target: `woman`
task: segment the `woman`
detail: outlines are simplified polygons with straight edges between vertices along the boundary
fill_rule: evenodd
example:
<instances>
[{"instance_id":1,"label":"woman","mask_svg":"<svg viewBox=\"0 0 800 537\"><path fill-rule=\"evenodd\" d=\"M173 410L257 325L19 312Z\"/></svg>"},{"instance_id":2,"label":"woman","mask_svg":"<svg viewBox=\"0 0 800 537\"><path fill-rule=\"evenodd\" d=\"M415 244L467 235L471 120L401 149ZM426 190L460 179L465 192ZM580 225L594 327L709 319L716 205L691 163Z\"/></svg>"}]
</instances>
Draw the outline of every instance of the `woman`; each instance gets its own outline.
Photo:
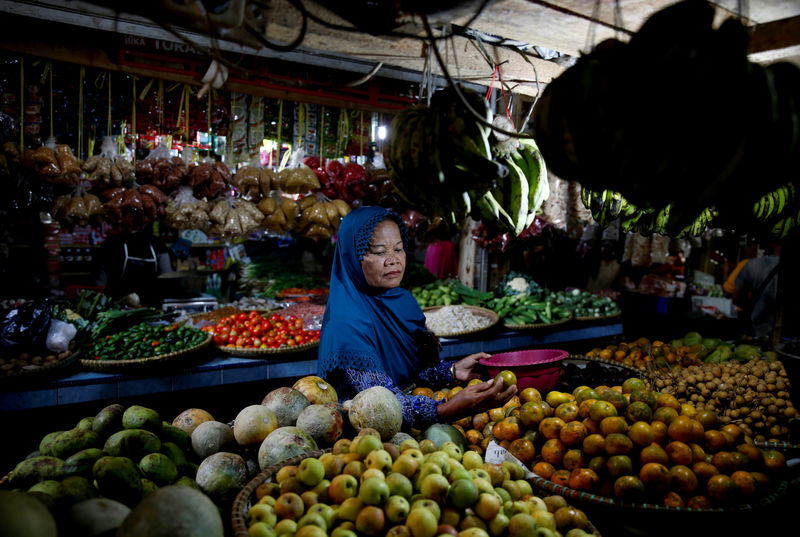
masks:
<instances>
[{"instance_id":1,"label":"woman","mask_svg":"<svg viewBox=\"0 0 800 537\"><path fill-rule=\"evenodd\" d=\"M436 401L428 397L406 395L401 390L415 383L435 387L456 381L464 382L481 377L473 371L481 358L489 355L483 353L473 354L459 361L438 361L438 344L434 336L425 330L425 316L411 293L399 287L404 274L408 241L405 227L399 216L381 207L362 207L351 212L341 221L331 274L330 293L323 321L319 354L319 374L333 383L341 398L351 398L360 391L373 386L384 386L396 393L403 409L404 420L411 428L422 429L434 422L452 422L464 416L503 406L516 392L516 386L504 387L501 379L465 387L448 401Z\"/></svg>"}]
</instances>

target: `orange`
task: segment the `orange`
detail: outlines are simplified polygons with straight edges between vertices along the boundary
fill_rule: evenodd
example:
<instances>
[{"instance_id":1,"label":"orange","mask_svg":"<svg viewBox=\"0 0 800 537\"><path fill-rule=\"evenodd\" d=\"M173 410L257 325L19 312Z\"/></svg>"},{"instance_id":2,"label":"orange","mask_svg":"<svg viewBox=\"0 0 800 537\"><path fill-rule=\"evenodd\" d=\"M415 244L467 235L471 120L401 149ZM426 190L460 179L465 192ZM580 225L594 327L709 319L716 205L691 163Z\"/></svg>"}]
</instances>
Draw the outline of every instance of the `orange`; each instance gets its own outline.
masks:
<instances>
[{"instance_id":1,"label":"orange","mask_svg":"<svg viewBox=\"0 0 800 537\"><path fill-rule=\"evenodd\" d=\"M725 432L732 436L734 440L734 442L739 443L742 439L744 434L742 430L738 425L731 423L724 425L721 429L722 432Z\"/></svg>"},{"instance_id":2,"label":"orange","mask_svg":"<svg viewBox=\"0 0 800 537\"><path fill-rule=\"evenodd\" d=\"M472 423L471 417L467 416L453 423L454 426L457 426L461 428L466 430L466 429L471 427Z\"/></svg>"},{"instance_id":3,"label":"orange","mask_svg":"<svg viewBox=\"0 0 800 537\"><path fill-rule=\"evenodd\" d=\"M475 415L472 419L472 424L474 429L479 431L483 429L489 422L489 418L488 413L484 412Z\"/></svg>"},{"instance_id":4,"label":"orange","mask_svg":"<svg viewBox=\"0 0 800 537\"><path fill-rule=\"evenodd\" d=\"M633 422L638 421L651 422L653 413L650 407L647 403L641 401L637 401L630 404L627 408L625 414L629 421Z\"/></svg>"},{"instance_id":5,"label":"orange","mask_svg":"<svg viewBox=\"0 0 800 537\"><path fill-rule=\"evenodd\" d=\"M672 489L677 492L683 495L692 494L698 486L698 479L694 472L688 467L684 465L675 465L670 468L670 472L672 475Z\"/></svg>"},{"instance_id":6,"label":"orange","mask_svg":"<svg viewBox=\"0 0 800 537\"><path fill-rule=\"evenodd\" d=\"M705 429L701 423L695 419L691 419L692 429L692 434L693 442L699 442L703 440L704 436Z\"/></svg>"},{"instance_id":7,"label":"orange","mask_svg":"<svg viewBox=\"0 0 800 537\"><path fill-rule=\"evenodd\" d=\"M591 458L585 466L595 471L599 475L603 475L606 471L606 457L597 455Z\"/></svg>"},{"instance_id":8,"label":"orange","mask_svg":"<svg viewBox=\"0 0 800 537\"><path fill-rule=\"evenodd\" d=\"M496 423L492 421L491 421L486 424L486 425L481 432L485 439L486 438L491 437L494 426Z\"/></svg>"},{"instance_id":9,"label":"orange","mask_svg":"<svg viewBox=\"0 0 800 537\"><path fill-rule=\"evenodd\" d=\"M465 437L468 444L473 444L478 445L483 439L483 435L479 431L472 429L466 430Z\"/></svg>"},{"instance_id":10,"label":"orange","mask_svg":"<svg viewBox=\"0 0 800 537\"><path fill-rule=\"evenodd\" d=\"M670 424L673 420L679 416L678 411L671 407L666 406L662 406L657 408L653 414L653 421L660 421L666 424Z\"/></svg>"},{"instance_id":11,"label":"orange","mask_svg":"<svg viewBox=\"0 0 800 537\"><path fill-rule=\"evenodd\" d=\"M467 384L467 386L471 386L483 383L484 382L483 380L479 378L477 378L470 380Z\"/></svg>"},{"instance_id":12,"label":"orange","mask_svg":"<svg viewBox=\"0 0 800 537\"><path fill-rule=\"evenodd\" d=\"M665 450L669 458L671 464L676 465L691 465L693 462L693 456L692 451L688 444L676 440L671 442L665 446Z\"/></svg>"},{"instance_id":13,"label":"orange","mask_svg":"<svg viewBox=\"0 0 800 537\"><path fill-rule=\"evenodd\" d=\"M515 417L506 417L494 426L492 432L495 437L501 440L506 440L510 442L521 437L521 427L520 420Z\"/></svg>"},{"instance_id":14,"label":"orange","mask_svg":"<svg viewBox=\"0 0 800 537\"><path fill-rule=\"evenodd\" d=\"M567 424L561 418L555 417L549 417L542 420L539 424L538 429L541 434L547 439L559 438L561 429Z\"/></svg>"},{"instance_id":15,"label":"orange","mask_svg":"<svg viewBox=\"0 0 800 537\"><path fill-rule=\"evenodd\" d=\"M569 422L577 420L579 415L579 408L576 402L569 402L558 405L554 412L554 416L560 418L565 422Z\"/></svg>"},{"instance_id":16,"label":"orange","mask_svg":"<svg viewBox=\"0 0 800 537\"><path fill-rule=\"evenodd\" d=\"M739 494L743 496L748 496L753 494L756 489L756 480L750 472L739 470L731 473L731 478L733 481Z\"/></svg>"},{"instance_id":17,"label":"orange","mask_svg":"<svg viewBox=\"0 0 800 537\"><path fill-rule=\"evenodd\" d=\"M590 418L585 418L582 422L585 427L590 434L595 434L600 433L599 424L595 421Z\"/></svg>"},{"instance_id":18,"label":"orange","mask_svg":"<svg viewBox=\"0 0 800 537\"><path fill-rule=\"evenodd\" d=\"M571 471L577 468L581 468L586 466L586 461L585 457L583 453L580 449L569 449L564 455L562 460L562 464L564 468Z\"/></svg>"},{"instance_id":19,"label":"orange","mask_svg":"<svg viewBox=\"0 0 800 537\"><path fill-rule=\"evenodd\" d=\"M721 473L730 473L736 470L736 461L730 452L726 451L717 451L712 457L710 463L714 465Z\"/></svg>"},{"instance_id":20,"label":"orange","mask_svg":"<svg viewBox=\"0 0 800 537\"><path fill-rule=\"evenodd\" d=\"M476 445L470 444L467 449L469 451L474 451L480 455L483 455L484 450L483 449L480 445Z\"/></svg>"},{"instance_id":21,"label":"orange","mask_svg":"<svg viewBox=\"0 0 800 537\"><path fill-rule=\"evenodd\" d=\"M762 454L761 450L754 446L749 444L739 444L736 448L737 452L743 453L748 456L750 463L757 463L761 462L762 458Z\"/></svg>"},{"instance_id":22,"label":"orange","mask_svg":"<svg viewBox=\"0 0 800 537\"><path fill-rule=\"evenodd\" d=\"M654 435L651 426L647 423L643 421L638 421L632 424L627 432L628 437L632 440L633 444L638 447L644 447L653 443Z\"/></svg>"},{"instance_id":23,"label":"orange","mask_svg":"<svg viewBox=\"0 0 800 537\"><path fill-rule=\"evenodd\" d=\"M641 379L636 377L632 377L625 380L622 385L622 389L623 393L632 393L638 390L646 390L646 383Z\"/></svg>"},{"instance_id":24,"label":"orange","mask_svg":"<svg viewBox=\"0 0 800 537\"><path fill-rule=\"evenodd\" d=\"M658 463L666 466L669 462L669 458L667 454L660 445L654 443L646 447L641 450L639 458L641 464L644 465L648 463Z\"/></svg>"},{"instance_id":25,"label":"orange","mask_svg":"<svg viewBox=\"0 0 800 537\"><path fill-rule=\"evenodd\" d=\"M560 466L567 450L566 446L557 438L546 440L546 442L541 446L541 456L543 460L555 466Z\"/></svg>"},{"instance_id":26,"label":"orange","mask_svg":"<svg viewBox=\"0 0 800 537\"><path fill-rule=\"evenodd\" d=\"M519 417L525 428L537 428L540 422L547 417L547 411L539 402L529 401L521 405Z\"/></svg>"},{"instance_id":27,"label":"orange","mask_svg":"<svg viewBox=\"0 0 800 537\"><path fill-rule=\"evenodd\" d=\"M761 488L769 484L769 477L765 474L761 472L756 471L752 471L751 474L755 481L757 488Z\"/></svg>"},{"instance_id":28,"label":"orange","mask_svg":"<svg viewBox=\"0 0 800 537\"><path fill-rule=\"evenodd\" d=\"M695 474L699 480L706 481L711 477L715 475L719 474L719 470L713 465L704 461L693 463L692 469Z\"/></svg>"},{"instance_id":29,"label":"orange","mask_svg":"<svg viewBox=\"0 0 800 537\"><path fill-rule=\"evenodd\" d=\"M589 417L599 423L605 418L608 417L617 416L617 409L610 402L602 400L597 400L590 408Z\"/></svg>"},{"instance_id":30,"label":"orange","mask_svg":"<svg viewBox=\"0 0 800 537\"><path fill-rule=\"evenodd\" d=\"M733 480L730 476L723 474L718 474L709 478L706 485L708 495L711 500L719 502L724 502L732 498L736 492L736 486Z\"/></svg>"},{"instance_id":31,"label":"orange","mask_svg":"<svg viewBox=\"0 0 800 537\"><path fill-rule=\"evenodd\" d=\"M521 406L521 402L519 396L515 395L514 394L503 406L503 408L507 409L509 408L513 408Z\"/></svg>"},{"instance_id":32,"label":"orange","mask_svg":"<svg viewBox=\"0 0 800 537\"><path fill-rule=\"evenodd\" d=\"M631 458L626 455L612 455L606 462L606 469L609 476L615 479L624 475L634 475L633 464Z\"/></svg>"},{"instance_id":33,"label":"orange","mask_svg":"<svg viewBox=\"0 0 800 537\"><path fill-rule=\"evenodd\" d=\"M456 386L451 389L447 395L447 400L449 400L458 393L464 389L460 386Z\"/></svg>"},{"instance_id":34,"label":"orange","mask_svg":"<svg viewBox=\"0 0 800 537\"><path fill-rule=\"evenodd\" d=\"M589 413L591 406L598 400L593 398L591 399L585 399L579 403L579 417L582 419L589 417Z\"/></svg>"},{"instance_id":35,"label":"orange","mask_svg":"<svg viewBox=\"0 0 800 537\"><path fill-rule=\"evenodd\" d=\"M629 437L621 433L611 433L605 437L605 450L608 455L620 455L630 453L633 449L633 442Z\"/></svg>"},{"instance_id":36,"label":"orange","mask_svg":"<svg viewBox=\"0 0 800 537\"><path fill-rule=\"evenodd\" d=\"M635 502L641 499L645 493L645 487L643 482L638 477L629 475L625 475L615 479L613 488L615 497L621 499Z\"/></svg>"},{"instance_id":37,"label":"orange","mask_svg":"<svg viewBox=\"0 0 800 537\"><path fill-rule=\"evenodd\" d=\"M732 471L746 469L751 464L750 459L747 455L741 452L737 451L731 452L731 456L733 463L733 467Z\"/></svg>"},{"instance_id":38,"label":"orange","mask_svg":"<svg viewBox=\"0 0 800 537\"><path fill-rule=\"evenodd\" d=\"M419 388L416 388L412 391L412 395L417 396L425 396L431 398L433 398L434 392L431 388L425 387L417 387Z\"/></svg>"},{"instance_id":39,"label":"orange","mask_svg":"<svg viewBox=\"0 0 800 537\"><path fill-rule=\"evenodd\" d=\"M516 458L527 465L534 459L535 453L535 446L531 441L524 438L518 438L511 442L509 450Z\"/></svg>"},{"instance_id":40,"label":"orange","mask_svg":"<svg viewBox=\"0 0 800 537\"><path fill-rule=\"evenodd\" d=\"M505 409L501 408L496 408L490 409L488 413L490 421L498 422L502 420L505 416Z\"/></svg>"},{"instance_id":41,"label":"orange","mask_svg":"<svg viewBox=\"0 0 800 537\"><path fill-rule=\"evenodd\" d=\"M552 475L556 470L553 465L545 461L538 461L532 468L533 473L545 479L549 480Z\"/></svg>"},{"instance_id":42,"label":"orange","mask_svg":"<svg viewBox=\"0 0 800 537\"><path fill-rule=\"evenodd\" d=\"M670 507L674 507L679 508L686 507L682 497L677 493L673 491L669 491L665 493L662 501L665 506Z\"/></svg>"},{"instance_id":43,"label":"orange","mask_svg":"<svg viewBox=\"0 0 800 537\"><path fill-rule=\"evenodd\" d=\"M445 389L446 390L440 390L433 393L433 399L437 401L439 401L446 400L448 395L449 391Z\"/></svg>"},{"instance_id":44,"label":"orange","mask_svg":"<svg viewBox=\"0 0 800 537\"><path fill-rule=\"evenodd\" d=\"M703 495L698 495L690 498L686 501L686 507L694 509L708 509L711 507L711 503L708 497Z\"/></svg>"},{"instance_id":45,"label":"orange","mask_svg":"<svg viewBox=\"0 0 800 537\"><path fill-rule=\"evenodd\" d=\"M523 404L531 401L536 402L542 401L542 397L540 392L536 388L532 387L528 387L521 391L519 395L520 400Z\"/></svg>"},{"instance_id":46,"label":"orange","mask_svg":"<svg viewBox=\"0 0 800 537\"><path fill-rule=\"evenodd\" d=\"M677 440L686 443L688 443L694 440L692 421L689 417L682 415L677 415L668 425L668 436L673 440Z\"/></svg>"},{"instance_id":47,"label":"orange","mask_svg":"<svg viewBox=\"0 0 800 537\"><path fill-rule=\"evenodd\" d=\"M618 414L624 414L625 411L628 405L628 399L620 392L612 388L605 391L601 394L601 398L606 401L612 404L616 409Z\"/></svg>"},{"instance_id":48,"label":"orange","mask_svg":"<svg viewBox=\"0 0 800 537\"><path fill-rule=\"evenodd\" d=\"M654 437L654 442L658 444L663 445L667 437L667 430L668 428L666 423L659 421L652 421L650 424Z\"/></svg>"},{"instance_id":49,"label":"orange","mask_svg":"<svg viewBox=\"0 0 800 537\"><path fill-rule=\"evenodd\" d=\"M573 392L576 402L580 404L585 401L590 399L594 399L596 400L600 399L600 395L593 389L584 387L584 389L580 389L580 387Z\"/></svg>"},{"instance_id":50,"label":"orange","mask_svg":"<svg viewBox=\"0 0 800 537\"><path fill-rule=\"evenodd\" d=\"M721 450L726 447L727 443L725 436L719 430L708 430L704 432L704 443L706 451L713 453Z\"/></svg>"},{"instance_id":51,"label":"orange","mask_svg":"<svg viewBox=\"0 0 800 537\"><path fill-rule=\"evenodd\" d=\"M706 456L705 452L699 444L693 443L689 445L692 451L693 459L693 463L701 462L706 460Z\"/></svg>"},{"instance_id":52,"label":"orange","mask_svg":"<svg viewBox=\"0 0 800 537\"><path fill-rule=\"evenodd\" d=\"M571 472L565 469L556 470L551 476L550 480L555 483L564 486L569 487L569 482L570 474Z\"/></svg>"},{"instance_id":53,"label":"orange","mask_svg":"<svg viewBox=\"0 0 800 537\"><path fill-rule=\"evenodd\" d=\"M654 462L650 462L642 466L639 472L639 477L648 490L660 491L664 491L668 489L672 480L672 476L668 468L664 465Z\"/></svg>"},{"instance_id":54,"label":"orange","mask_svg":"<svg viewBox=\"0 0 800 537\"><path fill-rule=\"evenodd\" d=\"M570 421L564 425L559 434L560 439L569 447L580 446L588 435L586 428L580 421Z\"/></svg>"},{"instance_id":55,"label":"orange","mask_svg":"<svg viewBox=\"0 0 800 537\"><path fill-rule=\"evenodd\" d=\"M618 433L625 434L628 430L628 425L624 418L619 416L605 417L599 424L601 434L606 435L606 436L613 433Z\"/></svg>"},{"instance_id":56,"label":"orange","mask_svg":"<svg viewBox=\"0 0 800 537\"><path fill-rule=\"evenodd\" d=\"M715 411L706 409L698 411L695 418L702 424L705 429L713 428L717 423L718 419Z\"/></svg>"},{"instance_id":57,"label":"orange","mask_svg":"<svg viewBox=\"0 0 800 537\"><path fill-rule=\"evenodd\" d=\"M465 431L463 427L459 424L457 423L453 423L452 426L456 429L463 435L465 436Z\"/></svg>"},{"instance_id":58,"label":"orange","mask_svg":"<svg viewBox=\"0 0 800 537\"><path fill-rule=\"evenodd\" d=\"M676 397L671 394L662 393L657 396L657 407L669 407L674 409L679 412L680 408L680 404Z\"/></svg>"},{"instance_id":59,"label":"orange","mask_svg":"<svg viewBox=\"0 0 800 537\"><path fill-rule=\"evenodd\" d=\"M600 434L595 433L585 437L582 443L582 447L585 454L589 456L593 456L601 454L605 452L605 438Z\"/></svg>"},{"instance_id":60,"label":"orange","mask_svg":"<svg viewBox=\"0 0 800 537\"><path fill-rule=\"evenodd\" d=\"M590 491L596 488L599 482L599 476L592 469L586 468L577 468L571 471L569 479L569 487L576 490Z\"/></svg>"},{"instance_id":61,"label":"orange","mask_svg":"<svg viewBox=\"0 0 800 537\"><path fill-rule=\"evenodd\" d=\"M630 394L630 402L643 402L649 405L653 411L655 410L657 405L657 399L656 395L652 392L647 390L636 390Z\"/></svg>"},{"instance_id":62,"label":"orange","mask_svg":"<svg viewBox=\"0 0 800 537\"><path fill-rule=\"evenodd\" d=\"M489 444L493 439L491 435L489 436L485 436L480 445L481 448L485 451L488 447Z\"/></svg>"},{"instance_id":63,"label":"orange","mask_svg":"<svg viewBox=\"0 0 800 537\"><path fill-rule=\"evenodd\" d=\"M684 415L690 418L695 419L697 414L697 411L693 404L689 403L681 403L680 412L681 415Z\"/></svg>"}]
</instances>

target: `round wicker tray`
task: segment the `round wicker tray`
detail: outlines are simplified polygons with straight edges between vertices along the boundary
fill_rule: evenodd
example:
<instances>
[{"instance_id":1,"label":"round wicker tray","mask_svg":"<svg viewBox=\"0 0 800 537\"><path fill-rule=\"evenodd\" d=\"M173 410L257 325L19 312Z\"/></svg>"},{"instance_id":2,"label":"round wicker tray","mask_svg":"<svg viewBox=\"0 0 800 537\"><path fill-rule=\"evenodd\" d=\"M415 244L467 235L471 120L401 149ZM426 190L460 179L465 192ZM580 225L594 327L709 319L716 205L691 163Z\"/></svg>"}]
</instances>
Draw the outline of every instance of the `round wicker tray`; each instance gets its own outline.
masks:
<instances>
[{"instance_id":1,"label":"round wicker tray","mask_svg":"<svg viewBox=\"0 0 800 537\"><path fill-rule=\"evenodd\" d=\"M476 306L462 304L454 305L455 306L468 309L472 314L486 318L488 318L490 322L485 326L478 329L458 331L447 333L436 333L435 336L442 338L449 338L463 336L478 333L491 328L499 322L499 317L495 312L489 309ZM422 308L423 313L438 311L445 306L433 306L431 307Z\"/></svg>"},{"instance_id":2,"label":"round wicker tray","mask_svg":"<svg viewBox=\"0 0 800 537\"><path fill-rule=\"evenodd\" d=\"M133 370L173 361L199 351L209 346L214 338L209 334L204 341L197 345L181 351L144 358L140 358L125 360L97 360L81 359L80 362L86 368L98 371L116 371Z\"/></svg>"},{"instance_id":3,"label":"round wicker tray","mask_svg":"<svg viewBox=\"0 0 800 537\"><path fill-rule=\"evenodd\" d=\"M278 355L298 353L315 348L319 346L319 340L291 347L288 346L275 349L256 349L242 348L223 346L217 346L218 350L228 355L247 358L264 359Z\"/></svg>"},{"instance_id":4,"label":"round wicker tray","mask_svg":"<svg viewBox=\"0 0 800 537\"><path fill-rule=\"evenodd\" d=\"M609 320L621 317L622 313L620 310L619 312L609 315L596 317L594 316L578 316L574 317L575 320L583 322L600 322Z\"/></svg>"},{"instance_id":5,"label":"round wicker tray","mask_svg":"<svg viewBox=\"0 0 800 537\"><path fill-rule=\"evenodd\" d=\"M247 522L247 513L251 506L256 503L254 494L258 487L269 480L284 466L299 464L303 459L311 457L318 457L324 453L330 451L330 449L317 450L286 459L272 466L267 468L246 484L244 488L237 494L232 506L231 519L234 537L249 537Z\"/></svg>"},{"instance_id":6,"label":"round wicker tray","mask_svg":"<svg viewBox=\"0 0 800 537\"><path fill-rule=\"evenodd\" d=\"M562 325L567 323L573 320L571 315L564 319L557 321L549 323L538 323L518 325L511 324L504 322L503 325L505 328L516 331L531 330L536 329L540 329Z\"/></svg>"},{"instance_id":7,"label":"round wicker tray","mask_svg":"<svg viewBox=\"0 0 800 537\"><path fill-rule=\"evenodd\" d=\"M80 356L80 351L75 351L69 357L51 363L51 365L41 367L36 369L28 370L22 370L9 374L0 375L0 383L9 382L13 380L14 382L21 381L25 381L29 379L37 379L47 377L69 367L77 362Z\"/></svg>"},{"instance_id":8,"label":"round wicker tray","mask_svg":"<svg viewBox=\"0 0 800 537\"><path fill-rule=\"evenodd\" d=\"M594 362L613 366L630 371L640 377L645 376L647 373L632 366L631 366L612 360L600 358L590 357L582 355L570 355L563 360L576 360L588 362Z\"/></svg>"}]
</instances>

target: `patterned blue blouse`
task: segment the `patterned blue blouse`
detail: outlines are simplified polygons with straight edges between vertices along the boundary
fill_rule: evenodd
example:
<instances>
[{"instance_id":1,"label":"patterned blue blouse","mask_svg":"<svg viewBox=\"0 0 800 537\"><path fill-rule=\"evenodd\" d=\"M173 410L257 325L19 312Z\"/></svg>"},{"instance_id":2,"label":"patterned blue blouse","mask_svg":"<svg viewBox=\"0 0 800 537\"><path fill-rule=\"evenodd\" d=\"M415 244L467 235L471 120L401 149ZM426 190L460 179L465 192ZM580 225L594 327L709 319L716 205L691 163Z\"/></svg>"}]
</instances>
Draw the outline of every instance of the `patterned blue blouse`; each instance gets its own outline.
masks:
<instances>
[{"instance_id":1,"label":"patterned blue blouse","mask_svg":"<svg viewBox=\"0 0 800 537\"><path fill-rule=\"evenodd\" d=\"M401 405L404 422L412 428L421 430L434 423L438 422L437 408L440 402L425 396L414 396L405 394L397 387L389 376L384 373L376 371L363 371L347 368L342 375L331 375L331 380L341 400L351 399L359 392L374 386L383 386L395 393ZM455 361L440 361L436 366L417 373L417 383L436 389L443 387L452 382L451 373L451 367Z\"/></svg>"}]
</instances>

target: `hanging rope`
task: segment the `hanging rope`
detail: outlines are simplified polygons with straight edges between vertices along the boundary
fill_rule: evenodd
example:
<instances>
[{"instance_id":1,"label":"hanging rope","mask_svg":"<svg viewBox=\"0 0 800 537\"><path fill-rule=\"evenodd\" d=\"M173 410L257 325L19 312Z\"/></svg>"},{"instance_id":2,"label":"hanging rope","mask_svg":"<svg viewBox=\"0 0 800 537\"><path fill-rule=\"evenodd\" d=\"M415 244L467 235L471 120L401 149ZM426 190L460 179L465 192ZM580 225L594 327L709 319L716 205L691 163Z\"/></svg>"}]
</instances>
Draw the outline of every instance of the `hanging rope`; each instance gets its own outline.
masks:
<instances>
[{"instance_id":1,"label":"hanging rope","mask_svg":"<svg viewBox=\"0 0 800 537\"><path fill-rule=\"evenodd\" d=\"M133 101L132 106L131 129L132 137L134 145L136 144L136 104L137 98L136 85L137 77L132 75L132 85Z\"/></svg>"},{"instance_id":2,"label":"hanging rope","mask_svg":"<svg viewBox=\"0 0 800 537\"><path fill-rule=\"evenodd\" d=\"M83 157L83 135L84 125L83 118L84 120L83 99L83 90L85 74L85 68L81 67L79 71L79 105L78 128L78 158L80 161Z\"/></svg>"},{"instance_id":3,"label":"hanging rope","mask_svg":"<svg viewBox=\"0 0 800 537\"><path fill-rule=\"evenodd\" d=\"M282 99L278 101L279 107L278 115L277 136L277 161L281 163L282 135L282 125L283 105L283 101Z\"/></svg>"}]
</instances>

